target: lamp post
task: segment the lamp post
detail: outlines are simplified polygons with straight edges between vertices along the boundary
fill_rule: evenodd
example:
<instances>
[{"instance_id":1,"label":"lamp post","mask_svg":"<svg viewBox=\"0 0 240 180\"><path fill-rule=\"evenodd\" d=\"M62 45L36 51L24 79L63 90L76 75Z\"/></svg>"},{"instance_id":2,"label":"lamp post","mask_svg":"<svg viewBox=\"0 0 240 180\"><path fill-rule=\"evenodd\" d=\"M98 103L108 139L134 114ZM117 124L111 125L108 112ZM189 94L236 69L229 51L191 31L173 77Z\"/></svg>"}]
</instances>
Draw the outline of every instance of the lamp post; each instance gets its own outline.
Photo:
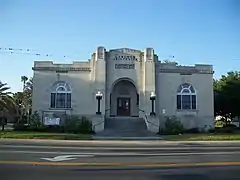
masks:
<instances>
[{"instance_id":1,"label":"lamp post","mask_svg":"<svg viewBox=\"0 0 240 180\"><path fill-rule=\"evenodd\" d=\"M152 103L152 113L151 111L150 115L153 116L155 115L154 108L154 102L156 98L156 96L154 92L151 92L150 99Z\"/></svg>"},{"instance_id":2,"label":"lamp post","mask_svg":"<svg viewBox=\"0 0 240 180\"><path fill-rule=\"evenodd\" d=\"M103 96L103 95L99 90L96 95L96 98L98 102L97 112L96 113L97 115L101 115L100 106L100 102Z\"/></svg>"}]
</instances>

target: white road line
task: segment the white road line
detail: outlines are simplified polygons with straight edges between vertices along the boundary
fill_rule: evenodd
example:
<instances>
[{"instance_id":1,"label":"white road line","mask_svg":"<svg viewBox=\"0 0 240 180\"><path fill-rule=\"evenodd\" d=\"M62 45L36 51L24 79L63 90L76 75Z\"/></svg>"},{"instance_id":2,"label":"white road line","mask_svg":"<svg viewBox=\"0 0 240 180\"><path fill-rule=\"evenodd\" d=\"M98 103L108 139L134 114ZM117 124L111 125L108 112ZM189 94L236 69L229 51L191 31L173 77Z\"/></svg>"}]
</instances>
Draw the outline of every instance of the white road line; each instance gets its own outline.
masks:
<instances>
[{"instance_id":1,"label":"white road line","mask_svg":"<svg viewBox=\"0 0 240 180\"><path fill-rule=\"evenodd\" d=\"M82 155L83 157L90 156L180 156L197 155L225 155L236 154L240 154L240 152L198 152L194 153L189 152L177 153L157 153L153 154L149 153L103 153L83 153L65 152L51 152L27 151L6 151L0 150L0 153L4 154L13 153L31 154L53 154L60 155L58 154L66 155L70 155L68 154L75 155Z\"/></svg>"},{"instance_id":2,"label":"white road line","mask_svg":"<svg viewBox=\"0 0 240 180\"><path fill-rule=\"evenodd\" d=\"M228 149L226 150L235 149L239 149L240 151L240 146L238 147L200 147L146 147L148 148L144 147L78 147L72 146L74 147L68 146L38 146L20 145L1 145L0 148L21 148L28 149L26 148L41 149L69 149L73 150L77 149L82 150L179 150L207 150L224 149Z\"/></svg>"}]
</instances>

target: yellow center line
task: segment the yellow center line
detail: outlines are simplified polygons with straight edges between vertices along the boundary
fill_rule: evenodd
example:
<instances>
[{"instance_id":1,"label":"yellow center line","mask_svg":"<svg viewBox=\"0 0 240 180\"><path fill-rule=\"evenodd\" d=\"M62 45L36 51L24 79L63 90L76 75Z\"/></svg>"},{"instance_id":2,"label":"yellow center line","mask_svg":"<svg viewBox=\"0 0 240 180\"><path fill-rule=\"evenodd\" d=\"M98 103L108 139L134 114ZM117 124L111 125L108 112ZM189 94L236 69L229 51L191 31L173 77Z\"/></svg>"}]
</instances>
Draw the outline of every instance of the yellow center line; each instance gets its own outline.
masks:
<instances>
[{"instance_id":1,"label":"yellow center line","mask_svg":"<svg viewBox=\"0 0 240 180\"><path fill-rule=\"evenodd\" d=\"M128 162L97 162L93 163L87 162L42 162L18 161L0 161L0 166L1 164L16 165L32 165L59 166L103 166L110 166L114 167L121 166L129 166L148 167L176 167L199 166L213 166L240 165L240 162L212 162L192 163L138 163L132 162L126 163Z\"/></svg>"}]
</instances>

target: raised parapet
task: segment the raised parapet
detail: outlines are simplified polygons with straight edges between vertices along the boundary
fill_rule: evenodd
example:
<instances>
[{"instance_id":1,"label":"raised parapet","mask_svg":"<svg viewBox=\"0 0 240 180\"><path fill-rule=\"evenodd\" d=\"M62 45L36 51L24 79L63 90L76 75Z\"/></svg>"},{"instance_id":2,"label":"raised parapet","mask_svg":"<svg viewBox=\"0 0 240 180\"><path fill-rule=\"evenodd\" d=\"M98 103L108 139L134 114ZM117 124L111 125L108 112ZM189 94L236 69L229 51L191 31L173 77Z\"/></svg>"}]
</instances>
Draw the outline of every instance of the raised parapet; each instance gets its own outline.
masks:
<instances>
[{"instance_id":1,"label":"raised parapet","mask_svg":"<svg viewBox=\"0 0 240 180\"><path fill-rule=\"evenodd\" d=\"M95 60L96 56L96 53L93 53L91 57L91 60Z\"/></svg>"},{"instance_id":2,"label":"raised parapet","mask_svg":"<svg viewBox=\"0 0 240 180\"><path fill-rule=\"evenodd\" d=\"M71 64L62 64L54 63L51 61L35 61L34 63L34 67L32 69L35 71L91 71L90 64L89 62L85 62L75 61Z\"/></svg>"},{"instance_id":3,"label":"raised parapet","mask_svg":"<svg viewBox=\"0 0 240 180\"><path fill-rule=\"evenodd\" d=\"M53 62L51 61L34 61L34 67L52 67L53 66Z\"/></svg>"},{"instance_id":4,"label":"raised parapet","mask_svg":"<svg viewBox=\"0 0 240 180\"><path fill-rule=\"evenodd\" d=\"M212 65L200 64L195 64L196 69L203 70L213 71L213 66Z\"/></svg>"},{"instance_id":5,"label":"raised parapet","mask_svg":"<svg viewBox=\"0 0 240 180\"><path fill-rule=\"evenodd\" d=\"M104 47L100 46L97 48L95 59L96 61L99 60L105 59L105 55L106 49Z\"/></svg>"},{"instance_id":6,"label":"raised parapet","mask_svg":"<svg viewBox=\"0 0 240 180\"><path fill-rule=\"evenodd\" d=\"M153 61L154 59L154 49L152 48L146 48L144 51L144 60L145 62L149 61Z\"/></svg>"},{"instance_id":7,"label":"raised parapet","mask_svg":"<svg viewBox=\"0 0 240 180\"><path fill-rule=\"evenodd\" d=\"M193 73L200 74L212 74L214 73L212 65L198 64L197 64L193 66L183 66L172 63L160 63L158 67L158 71L160 72L171 73L190 74L195 74Z\"/></svg>"},{"instance_id":8,"label":"raised parapet","mask_svg":"<svg viewBox=\"0 0 240 180\"><path fill-rule=\"evenodd\" d=\"M157 63L159 64L159 68L162 69L175 69L177 67L177 63Z\"/></svg>"}]
</instances>

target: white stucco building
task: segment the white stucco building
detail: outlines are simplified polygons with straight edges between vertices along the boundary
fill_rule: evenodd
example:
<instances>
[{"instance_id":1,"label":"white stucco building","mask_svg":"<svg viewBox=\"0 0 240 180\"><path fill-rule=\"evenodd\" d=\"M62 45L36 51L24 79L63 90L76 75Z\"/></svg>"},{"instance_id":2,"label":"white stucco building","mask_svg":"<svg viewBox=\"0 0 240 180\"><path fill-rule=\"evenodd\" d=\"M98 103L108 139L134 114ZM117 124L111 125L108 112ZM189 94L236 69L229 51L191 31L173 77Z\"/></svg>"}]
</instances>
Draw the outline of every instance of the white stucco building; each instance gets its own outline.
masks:
<instances>
[{"instance_id":1,"label":"white stucco building","mask_svg":"<svg viewBox=\"0 0 240 180\"><path fill-rule=\"evenodd\" d=\"M71 64L56 64L51 61L35 61L33 69L34 70L33 83L33 111L37 111L42 115L47 112L53 113L57 115L62 113L87 116L92 120L94 129L98 132L103 131L106 126L105 120L110 121L117 117L119 124L122 116L125 122L132 119L140 120L144 119L148 130L156 133L160 127L164 127L165 116L179 116L185 128L208 128L213 127L214 117L213 92L213 68L211 65L199 64L192 66L181 66L171 63L161 63L152 48L147 48L143 51L126 48L107 50L103 47L98 47L89 60L85 61L74 62ZM102 93L103 97L100 103L101 116L96 114L98 104L95 96L98 91ZM150 116L152 109L152 104L150 100L151 93L156 94L154 111L156 115Z\"/></svg>"}]
</instances>

